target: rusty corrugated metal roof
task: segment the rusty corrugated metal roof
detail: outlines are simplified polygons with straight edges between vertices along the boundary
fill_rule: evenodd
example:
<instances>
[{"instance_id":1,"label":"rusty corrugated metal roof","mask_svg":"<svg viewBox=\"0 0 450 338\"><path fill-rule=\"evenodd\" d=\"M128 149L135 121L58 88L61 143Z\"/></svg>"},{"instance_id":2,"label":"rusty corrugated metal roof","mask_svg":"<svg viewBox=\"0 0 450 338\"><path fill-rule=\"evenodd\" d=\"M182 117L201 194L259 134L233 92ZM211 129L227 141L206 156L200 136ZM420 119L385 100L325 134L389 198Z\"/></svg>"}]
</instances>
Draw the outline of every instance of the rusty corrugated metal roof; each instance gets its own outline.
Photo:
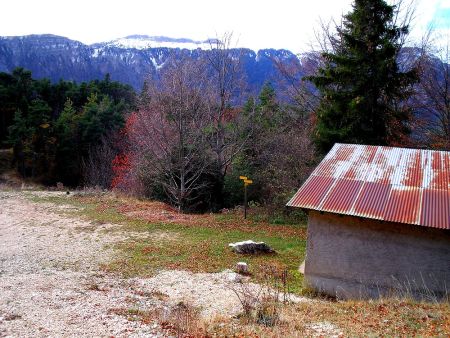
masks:
<instances>
[{"instance_id":1,"label":"rusty corrugated metal roof","mask_svg":"<svg viewBox=\"0 0 450 338\"><path fill-rule=\"evenodd\" d=\"M413 224L430 227L450 229L450 152L400 148L390 147L347 144L336 144L289 202L288 206L296 207L402 223Z\"/></svg>"}]
</instances>

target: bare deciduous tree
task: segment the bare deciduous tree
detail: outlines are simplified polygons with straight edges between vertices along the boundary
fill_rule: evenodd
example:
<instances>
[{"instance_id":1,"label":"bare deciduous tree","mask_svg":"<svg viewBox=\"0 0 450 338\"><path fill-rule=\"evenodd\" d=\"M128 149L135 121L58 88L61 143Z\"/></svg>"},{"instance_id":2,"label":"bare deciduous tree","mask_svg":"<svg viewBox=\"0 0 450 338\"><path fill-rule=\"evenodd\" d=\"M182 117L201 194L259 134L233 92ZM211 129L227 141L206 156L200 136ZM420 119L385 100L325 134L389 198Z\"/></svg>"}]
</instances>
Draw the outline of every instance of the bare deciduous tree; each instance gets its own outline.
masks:
<instances>
[{"instance_id":1,"label":"bare deciduous tree","mask_svg":"<svg viewBox=\"0 0 450 338\"><path fill-rule=\"evenodd\" d=\"M320 98L319 94L311 84L303 78L314 74L321 63L321 58L320 54L313 52L302 55L299 55L300 61L298 62L293 60L289 62L282 60L273 60L281 76L278 80L278 85L291 103L300 111L304 113L310 113L316 111Z\"/></svg>"},{"instance_id":2,"label":"bare deciduous tree","mask_svg":"<svg viewBox=\"0 0 450 338\"><path fill-rule=\"evenodd\" d=\"M292 113L285 123L281 125L275 130L263 132L258 142L253 145L258 155L256 164L259 169L255 178L264 184L262 194L265 204L277 207L286 203L287 199L292 193L292 189L298 187L308 176L311 172L315 164L316 156L315 150L312 139L312 135L313 125L311 117L299 118L293 117L296 113Z\"/></svg>"},{"instance_id":3,"label":"bare deciduous tree","mask_svg":"<svg viewBox=\"0 0 450 338\"><path fill-rule=\"evenodd\" d=\"M216 39L211 42L211 49L208 54L209 82L207 94L208 103L209 139L210 145L216 159L216 166L219 173L223 179L232 160L237 153L241 150L246 138L241 132L249 125L240 121L234 124L237 113L237 110L232 108L235 103L233 100L240 96L245 91L241 60L241 53L239 49L233 48L233 37L232 33L225 33L224 35Z\"/></svg>"},{"instance_id":4,"label":"bare deciduous tree","mask_svg":"<svg viewBox=\"0 0 450 338\"><path fill-rule=\"evenodd\" d=\"M98 145L91 148L86 157L81 159L81 163L84 185L90 187L97 186L108 190L111 186L111 182L114 175L111 164L118 152L116 140L117 136L111 134L107 136L102 136Z\"/></svg>"},{"instance_id":5,"label":"bare deciduous tree","mask_svg":"<svg viewBox=\"0 0 450 338\"><path fill-rule=\"evenodd\" d=\"M445 45L447 46L430 48L426 52L422 54L420 65L420 82L417 87L416 94L413 100L416 112L416 126L418 130L417 134L422 145L435 149L450 150L450 64L450 41Z\"/></svg>"},{"instance_id":6,"label":"bare deciduous tree","mask_svg":"<svg viewBox=\"0 0 450 338\"><path fill-rule=\"evenodd\" d=\"M205 69L205 65L200 61L185 60L175 61L168 68L164 69L158 82L154 81L148 83L148 101L137 112L130 133L130 145L133 161L139 169L140 173L160 185L171 202L181 210L196 197L195 192L204 188L207 183L200 178L209 170L210 163L205 131L208 122L207 115L207 107L203 95L207 87Z\"/></svg>"}]
</instances>

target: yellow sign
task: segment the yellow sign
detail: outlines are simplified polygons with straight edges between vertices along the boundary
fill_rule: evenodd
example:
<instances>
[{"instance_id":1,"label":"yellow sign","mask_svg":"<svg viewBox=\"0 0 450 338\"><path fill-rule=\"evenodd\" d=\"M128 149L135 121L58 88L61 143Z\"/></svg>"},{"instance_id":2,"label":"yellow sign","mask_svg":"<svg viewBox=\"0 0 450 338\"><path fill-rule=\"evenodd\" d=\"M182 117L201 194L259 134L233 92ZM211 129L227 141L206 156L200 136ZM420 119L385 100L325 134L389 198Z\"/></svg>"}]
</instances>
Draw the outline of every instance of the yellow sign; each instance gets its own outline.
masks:
<instances>
[{"instance_id":1,"label":"yellow sign","mask_svg":"<svg viewBox=\"0 0 450 338\"><path fill-rule=\"evenodd\" d=\"M250 184L248 183L244 183L244 186L248 186Z\"/></svg>"},{"instance_id":2,"label":"yellow sign","mask_svg":"<svg viewBox=\"0 0 450 338\"><path fill-rule=\"evenodd\" d=\"M251 184L254 182L252 180L246 179L244 181L245 184Z\"/></svg>"},{"instance_id":3,"label":"yellow sign","mask_svg":"<svg viewBox=\"0 0 450 338\"><path fill-rule=\"evenodd\" d=\"M247 180L247 177L245 176L240 176L238 177L242 180Z\"/></svg>"}]
</instances>

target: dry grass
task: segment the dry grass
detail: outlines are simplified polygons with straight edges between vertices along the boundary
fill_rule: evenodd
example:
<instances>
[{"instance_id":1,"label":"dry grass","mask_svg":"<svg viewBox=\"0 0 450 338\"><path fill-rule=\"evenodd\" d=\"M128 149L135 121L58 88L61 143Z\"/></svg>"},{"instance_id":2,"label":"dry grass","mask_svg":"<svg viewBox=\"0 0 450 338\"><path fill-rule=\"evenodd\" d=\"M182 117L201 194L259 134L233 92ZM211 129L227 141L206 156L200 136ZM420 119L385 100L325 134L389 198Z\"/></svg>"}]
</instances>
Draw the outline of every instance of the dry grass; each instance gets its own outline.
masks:
<instances>
[{"instance_id":1,"label":"dry grass","mask_svg":"<svg viewBox=\"0 0 450 338\"><path fill-rule=\"evenodd\" d=\"M418 303L408 300L392 300L366 301L347 301L331 302L327 300L317 300L313 302L304 302L296 304L286 304L279 308L278 319L275 326L261 324L254 321L249 321L247 317L202 319L198 314L198 310L185 303L180 303L171 307L149 311L129 309L111 309L112 312L125 316L130 320L139 320L145 324L158 323L159 327L168 335L179 337L306 337L314 336L323 337L446 337L450 335L449 304L434 304Z\"/></svg>"},{"instance_id":2,"label":"dry grass","mask_svg":"<svg viewBox=\"0 0 450 338\"><path fill-rule=\"evenodd\" d=\"M0 149L0 190L21 189L19 188L34 189L42 189L42 185L39 184L30 178L23 178L17 171L13 163L13 148L7 149Z\"/></svg>"},{"instance_id":3,"label":"dry grass","mask_svg":"<svg viewBox=\"0 0 450 338\"><path fill-rule=\"evenodd\" d=\"M220 214L189 214L179 213L178 210L164 203L155 201L145 201L118 195L114 199L106 196L89 196L91 197L77 196L79 200L86 203L93 203L97 205L97 211L101 212L114 207L119 213L131 219L136 219L152 223L176 224L191 227L197 227L227 230L238 230L252 233L256 230L269 235L275 233L280 236L287 238L294 236L306 238L306 229L304 226L271 224L264 221L256 221L251 218L252 210L249 210L249 219L243 219L243 215L238 212L231 212ZM255 209L254 212L259 212Z\"/></svg>"},{"instance_id":4,"label":"dry grass","mask_svg":"<svg viewBox=\"0 0 450 338\"><path fill-rule=\"evenodd\" d=\"M156 308L151 310L127 309L123 308L111 309L108 312L125 317L130 321L141 321L143 324L155 326L159 332L164 334L164 336L189 338L187 337L210 337L206 331L205 324L200 318L198 309L187 303L181 302L180 303L170 306L162 308Z\"/></svg>"},{"instance_id":5,"label":"dry grass","mask_svg":"<svg viewBox=\"0 0 450 338\"><path fill-rule=\"evenodd\" d=\"M238 331L245 336L254 335L260 337L301 337L315 335L329 336L334 335L368 337L449 337L450 330L449 304L434 304L418 303L407 300L351 301L331 302L323 300L310 303L306 302L286 306L281 309L279 324L274 327L253 324L249 325L244 324L239 327ZM225 336L236 334L236 328L231 325L223 327L220 333Z\"/></svg>"}]
</instances>

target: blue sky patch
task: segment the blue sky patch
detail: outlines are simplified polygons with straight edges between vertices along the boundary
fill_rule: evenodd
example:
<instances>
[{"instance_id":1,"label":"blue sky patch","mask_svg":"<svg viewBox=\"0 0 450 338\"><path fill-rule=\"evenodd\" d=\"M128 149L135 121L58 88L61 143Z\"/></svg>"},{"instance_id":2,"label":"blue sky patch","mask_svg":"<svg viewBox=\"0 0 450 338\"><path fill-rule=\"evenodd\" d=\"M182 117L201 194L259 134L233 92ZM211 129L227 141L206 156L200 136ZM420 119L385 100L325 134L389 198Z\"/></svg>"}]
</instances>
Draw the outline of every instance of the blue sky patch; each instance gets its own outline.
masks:
<instances>
[{"instance_id":1,"label":"blue sky patch","mask_svg":"<svg viewBox=\"0 0 450 338\"><path fill-rule=\"evenodd\" d=\"M438 8L434 16L433 21L432 23L435 28L440 29L449 29L450 27L450 8Z\"/></svg>"}]
</instances>

